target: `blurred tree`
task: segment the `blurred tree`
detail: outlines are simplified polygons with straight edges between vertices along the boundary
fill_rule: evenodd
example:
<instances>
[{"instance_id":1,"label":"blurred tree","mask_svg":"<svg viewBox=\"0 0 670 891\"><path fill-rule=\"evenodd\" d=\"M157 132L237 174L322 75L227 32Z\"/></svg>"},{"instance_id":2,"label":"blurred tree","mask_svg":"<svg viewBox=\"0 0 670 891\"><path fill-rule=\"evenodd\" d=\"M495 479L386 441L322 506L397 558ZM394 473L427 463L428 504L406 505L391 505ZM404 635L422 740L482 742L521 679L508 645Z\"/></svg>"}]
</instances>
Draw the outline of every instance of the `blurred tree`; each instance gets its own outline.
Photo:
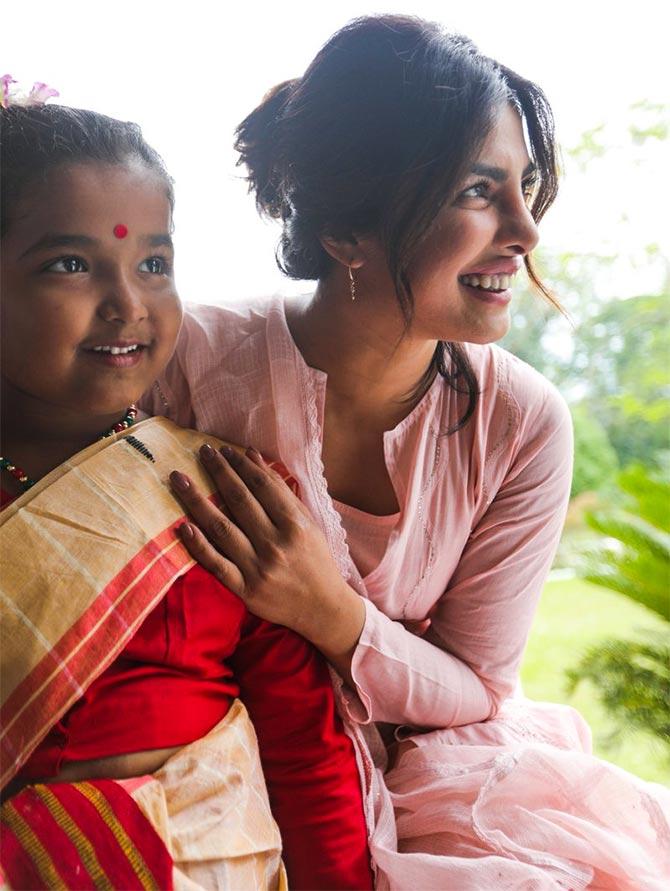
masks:
<instances>
[{"instance_id":1,"label":"blurred tree","mask_svg":"<svg viewBox=\"0 0 670 891\"><path fill-rule=\"evenodd\" d=\"M580 324L575 334L571 373L578 372L590 412L605 429L623 467L633 461L654 462L656 454L670 446L670 380L669 376L670 346L670 294L609 301L596 317Z\"/></svg>"},{"instance_id":2,"label":"blurred tree","mask_svg":"<svg viewBox=\"0 0 670 891\"><path fill-rule=\"evenodd\" d=\"M574 429L574 466L571 498L584 492L595 492L604 488L613 480L619 467L618 457L609 440L605 427L593 414L587 402L582 402L571 407Z\"/></svg>"},{"instance_id":3,"label":"blurred tree","mask_svg":"<svg viewBox=\"0 0 670 891\"><path fill-rule=\"evenodd\" d=\"M566 313L565 317L528 289L521 291L515 301L510 330L501 344L542 372L557 385L572 406L579 405L575 415L577 454L574 494L584 490L583 485L605 482L606 474L595 474L596 444L599 438L604 462L610 471L617 469L609 446L613 447L621 467L635 460L654 464L657 454L670 447L670 261L664 261L658 244L647 245L640 255L640 245L629 241L631 267L653 264L666 277L655 294L619 299L612 289L616 284L620 252L604 247L598 254L540 252L536 262L542 278L559 298ZM641 164L645 151L655 150L670 132L668 108L642 100L630 108L630 126L619 134L630 165ZM591 173L604 163L611 148L606 125L596 125L584 134L577 144L566 151L567 161L581 171Z\"/></svg>"},{"instance_id":4,"label":"blurred tree","mask_svg":"<svg viewBox=\"0 0 670 891\"><path fill-rule=\"evenodd\" d=\"M588 554L582 570L583 577L596 584L616 590L659 614L664 620L670 621L670 485L659 472L636 463L617 475L619 490L614 503L604 510L589 512L586 519L589 526L605 536L600 545Z\"/></svg>"},{"instance_id":5,"label":"blurred tree","mask_svg":"<svg viewBox=\"0 0 670 891\"><path fill-rule=\"evenodd\" d=\"M634 726L644 729L658 737L670 748L670 512L670 485L666 473L635 464L618 475L619 490L615 502L607 509L587 514L588 524L604 536L598 545L588 552L580 574L589 581L616 591L638 602L659 615L667 623L665 632L642 631L633 640L608 640L588 649L575 667L567 673L571 692L585 679L594 684L604 705L617 720L621 730Z\"/></svg>"}]
</instances>

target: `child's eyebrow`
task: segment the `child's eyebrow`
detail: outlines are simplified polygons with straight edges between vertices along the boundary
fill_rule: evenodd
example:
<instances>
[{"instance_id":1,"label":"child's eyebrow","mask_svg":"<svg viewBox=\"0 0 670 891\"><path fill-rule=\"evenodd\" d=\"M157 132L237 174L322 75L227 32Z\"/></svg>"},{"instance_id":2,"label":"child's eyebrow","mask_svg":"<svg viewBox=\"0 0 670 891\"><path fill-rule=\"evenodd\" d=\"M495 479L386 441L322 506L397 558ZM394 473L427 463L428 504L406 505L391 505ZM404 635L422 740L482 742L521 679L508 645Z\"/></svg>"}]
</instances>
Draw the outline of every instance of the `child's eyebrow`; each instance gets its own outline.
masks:
<instances>
[{"instance_id":1,"label":"child's eyebrow","mask_svg":"<svg viewBox=\"0 0 670 891\"><path fill-rule=\"evenodd\" d=\"M50 249L62 247L91 247L98 243L97 240L85 235L73 234L71 235L47 233L25 251L21 255L20 259L32 253L45 249Z\"/></svg>"},{"instance_id":2,"label":"child's eyebrow","mask_svg":"<svg viewBox=\"0 0 670 891\"><path fill-rule=\"evenodd\" d=\"M146 242L149 246L154 247L166 246L173 249L173 240L169 234L157 234L153 235L147 236L141 240Z\"/></svg>"},{"instance_id":3,"label":"child's eyebrow","mask_svg":"<svg viewBox=\"0 0 670 891\"><path fill-rule=\"evenodd\" d=\"M99 241L89 236L78 234L61 234L47 233L20 255L20 259L35 252L64 247L92 247L98 245ZM170 234L155 234L146 236L141 239L150 247L166 246L173 250L173 242Z\"/></svg>"}]
</instances>

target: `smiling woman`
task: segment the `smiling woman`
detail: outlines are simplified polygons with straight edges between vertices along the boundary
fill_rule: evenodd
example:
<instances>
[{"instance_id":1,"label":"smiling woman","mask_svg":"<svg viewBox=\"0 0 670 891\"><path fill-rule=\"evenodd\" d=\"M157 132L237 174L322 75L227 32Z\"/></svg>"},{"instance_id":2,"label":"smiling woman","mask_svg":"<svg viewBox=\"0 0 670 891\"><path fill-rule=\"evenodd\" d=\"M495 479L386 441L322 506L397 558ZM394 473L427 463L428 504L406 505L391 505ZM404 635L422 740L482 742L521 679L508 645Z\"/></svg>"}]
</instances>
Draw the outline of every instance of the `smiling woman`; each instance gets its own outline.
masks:
<instances>
[{"instance_id":1,"label":"smiling woman","mask_svg":"<svg viewBox=\"0 0 670 891\"><path fill-rule=\"evenodd\" d=\"M660 889L670 860L669 794L613 770L589 755L589 730L570 708L530 702L518 695L518 671L533 614L558 541L570 489L572 437L569 412L561 396L542 376L492 343L507 331L513 276L524 263L531 274L539 221L555 196L557 184L552 114L540 88L479 52L472 42L419 19L393 15L357 19L331 37L301 77L273 88L237 129L237 146L259 209L282 223L279 261L288 276L316 281L313 291L301 299L276 298L246 307L195 307L186 314L175 357L159 380L165 403L154 398L153 408L220 436L253 445L245 455L203 447L200 455L225 504L220 511L186 472L172 474L173 485L193 518L180 533L191 554L240 596L254 613L298 631L318 647L336 669L339 704L359 754L377 888L540 889ZM261 455L284 462L300 485L301 504L265 465Z\"/></svg>"}]
</instances>

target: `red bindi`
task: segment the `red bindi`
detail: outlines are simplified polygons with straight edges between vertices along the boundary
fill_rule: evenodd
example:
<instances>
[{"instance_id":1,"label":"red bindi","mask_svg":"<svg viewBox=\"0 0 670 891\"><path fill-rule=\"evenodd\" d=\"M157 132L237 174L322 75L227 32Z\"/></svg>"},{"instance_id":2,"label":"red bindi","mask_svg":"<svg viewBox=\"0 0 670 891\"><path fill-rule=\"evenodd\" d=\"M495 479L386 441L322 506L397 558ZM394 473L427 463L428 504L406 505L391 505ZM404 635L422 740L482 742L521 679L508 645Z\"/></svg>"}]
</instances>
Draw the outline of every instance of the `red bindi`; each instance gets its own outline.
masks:
<instances>
[{"instance_id":1,"label":"red bindi","mask_svg":"<svg viewBox=\"0 0 670 891\"><path fill-rule=\"evenodd\" d=\"M122 239L126 237L128 233L128 229L126 225L123 224L119 224L114 227L113 232L114 236L119 239Z\"/></svg>"}]
</instances>

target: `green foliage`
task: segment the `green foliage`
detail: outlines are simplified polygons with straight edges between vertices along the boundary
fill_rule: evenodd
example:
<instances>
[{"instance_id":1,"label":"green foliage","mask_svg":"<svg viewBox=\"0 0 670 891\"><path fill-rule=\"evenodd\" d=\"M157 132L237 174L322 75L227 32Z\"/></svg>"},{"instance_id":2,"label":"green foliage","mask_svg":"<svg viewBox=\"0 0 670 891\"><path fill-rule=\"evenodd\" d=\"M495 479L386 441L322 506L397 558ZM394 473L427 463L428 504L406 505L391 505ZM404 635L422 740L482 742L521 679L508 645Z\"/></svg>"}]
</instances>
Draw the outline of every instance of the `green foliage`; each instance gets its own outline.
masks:
<instances>
[{"instance_id":1,"label":"green foliage","mask_svg":"<svg viewBox=\"0 0 670 891\"><path fill-rule=\"evenodd\" d=\"M587 404L583 402L571 407L574 429L574 466L571 498L583 492L597 491L608 485L615 475L619 467L617 455L609 441L605 428L591 413Z\"/></svg>"},{"instance_id":2,"label":"green foliage","mask_svg":"<svg viewBox=\"0 0 670 891\"><path fill-rule=\"evenodd\" d=\"M669 445L670 415L670 379L668 368L670 353L670 294L662 294L609 301L596 316L581 323L576 331L572 361L573 374L579 369L583 388L587 391L590 410L606 431L623 467L635 460L647 461Z\"/></svg>"},{"instance_id":3,"label":"green foliage","mask_svg":"<svg viewBox=\"0 0 670 891\"><path fill-rule=\"evenodd\" d=\"M670 293L635 297L624 300L612 299L602 304L595 300L590 301L590 314L578 308L587 282L597 266L609 261L599 258L583 258L565 255L560 261L556 258L544 260L547 281L558 291L572 319L580 319L574 326L530 291L520 295L516 303L510 331L502 342L503 346L539 370L555 383L567 398L592 420L592 429L574 430L584 434L585 446L593 445L597 427L605 431L607 441L617 456L617 463L610 462L609 446L604 457L611 469L638 461L654 463L661 452L670 449ZM584 490L582 482L578 481L573 494ZM561 274L564 282L556 286Z\"/></svg>"},{"instance_id":4,"label":"green foliage","mask_svg":"<svg viewBox=\"0 0 670 891\"><path fill-rule=\"evenodd\" d=\"M568 155L574 159L583 169L595 158L602 157L606 152L606 148L601 139L606 125L600 124L583 133L579 143L568 150Z\"/></svg>"},{"instance_id":5,"label":"green foliage","mask_svg":"<svg viewBox=\"0 0 670 891\"><path fill-rule=\"evenodd\" d=\"M577 709L587 721L593 732L594 754L610 761L646 780L670 784L670 752L661 739L613 717L600 700L597 688L589 681L581 682L576 690L568 695L566 681L566 672L573 667L580 653L608 639L625 637L642 641L649 630L660 632L666 627L663 621L644 607L617 593L573 577L548 581L544 588L530 635L521 671L524 693L534 700L565 703ZM624 725L625 733L619 730Z\"/></svg>"},{"instance_id":6,"label":"green foliage","mask_svg":"<svg viewBox=\"0 0 670 891\"><path fill-rule=\"evenodd\" d=\"M638 727L661 739L670 748L670 634L663 635L649 632L647 641L607 640L589 648L581 659L577 669L569 669L566 673L569 684L569 693L573 693L577 685L587 679L597 687L601 701L622 728ZM610 741L614 742L618 735L615 731Z\"/></svg>"},{"instance_id":7,"label":"green foliage","mask_svg":"<svg viewBox=\"0 0 670 891\"><path fill-rule=\"evenodd\" d=\"M619 492L616 505L587 515L587 524L603 536L598 547L589 551L581 573L588 581L619 592L654 612L664 620L662 631L647 631L637 639L608 639L588 648L575 668L566 672L572 691L582 680L589 680L597 689L601 700L623 728L630 725L644 728L670 746L670 511L670 484L660 471L635 464L618 475Z\"/></svg>"},{"instance_id":8,"label":"green foliage","mask_svg":"<svg viewBox=\"0 0 670 891\"><path fill-rule=\"evenodd\" d=\"M657 474L640 465L635 465L618 475L618 480L621 491L619 498L620 506L586 514L589 526L606 537L600 546L589 553L582 573L583 577L594 583L620 592L657 613L670 622L670 511L670 485Z\"/></svg>"},{"instance_id":9,"label":"green foliage","mask_svg":"<svg viewBox=\"0 0 670 891\"><path fill-rule=\"evenodd\" d=\"M589 486L606 484L605 474L598 475L594 452L599 426L617 455L619 467L638 461L655 464L661 452L670 448L670 270L660 244L636 244L632 228L620 248L605 240L599 253L540 252L535 261L542 279L559 298L568 315L568 320L529 289L516 296L510 331L502 344L551 379L573 405L578 405L594 424L575 422L577 437L575 495ZM566 150L566 161L578 178L605 166L611 151L618 153L622 162L636 168L657 157L660 146L670 135L670 117L666 106L643 100L630 107L628 128L614 134L606 124L597 124L584 133L577 144ZM616 292L619 268L653 268L658 271L658 292L620 300ZM612 472L616 468L605 442L603 457Z\"/></svg>"},{"instance_id":10,"label":"green foliage","mask_svg":"<svg viewBox=\"0 0 670 891\"><path fill-rule=\"evenodd\" d=\"M668 108L663 105L643 100L630 107L635 116L634 122L630 125L629 130L633 142L637 144L643 144L650 139L662 141L667 140L670 130L670 123L668 119Z\"/></svg>"}]
</instances>

